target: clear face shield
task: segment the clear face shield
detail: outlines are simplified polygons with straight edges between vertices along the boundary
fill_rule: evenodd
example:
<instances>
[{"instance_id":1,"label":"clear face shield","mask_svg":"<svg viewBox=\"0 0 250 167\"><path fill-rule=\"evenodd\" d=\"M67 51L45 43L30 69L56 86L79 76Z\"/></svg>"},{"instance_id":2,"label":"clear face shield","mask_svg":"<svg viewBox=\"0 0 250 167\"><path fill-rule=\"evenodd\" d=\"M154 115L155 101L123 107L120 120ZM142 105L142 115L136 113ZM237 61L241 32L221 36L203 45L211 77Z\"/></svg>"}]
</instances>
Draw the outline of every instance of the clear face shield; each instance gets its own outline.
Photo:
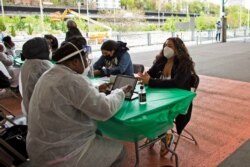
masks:
<instances>
[{"instance_id":1,"label":"clear face shield","mask_svg":"<svg viewBox=\"0 0 250 167\"><path fill-rule=\"evenodd\" d=\"M67 43L71 44L76 50L76 51L59 60L58 63L60 63L78 54L80 55L80 59L83 67L83 73L86 74L84 73L89 71L88 70L87 68L89 67L89 64L91 64L91 60L88 58L88 54L91 53L91 47L87 45L83 45L82 47L83 48L79 50L73 43L69 42ZM85 64L83 59L83 55L81 54L82 50L85 54L85 56L87 63L87 67Z\"/></svg>"},{"instance_id":2,"label":"clear face shield","mask_svg":"<svg viewBox=\"0 0 250 167\"><path fill-rule=\"evenodd\" d=\"M83 52L85 53L87 63L87 67L85 67L82 57L81 55L81 60L83 64L84 70L83 75L87 76L88 75L89 75L90 68L92 59L91 60L92 56L92 50L91 46L85 45L83 45L82 48L83 48Z\"/></svg>"}]
</instances>

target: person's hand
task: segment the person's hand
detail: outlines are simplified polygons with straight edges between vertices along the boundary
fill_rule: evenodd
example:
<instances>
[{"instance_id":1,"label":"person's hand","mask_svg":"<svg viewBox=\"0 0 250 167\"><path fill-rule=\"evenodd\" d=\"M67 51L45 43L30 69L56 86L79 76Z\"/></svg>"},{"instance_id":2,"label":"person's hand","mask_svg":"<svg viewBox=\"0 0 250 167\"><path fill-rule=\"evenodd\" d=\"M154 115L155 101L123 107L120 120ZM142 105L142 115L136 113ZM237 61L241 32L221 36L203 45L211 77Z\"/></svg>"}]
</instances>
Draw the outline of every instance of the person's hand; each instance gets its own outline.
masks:
<instances>
[{"instance_id":1,"label":"person's hand","mask_svg":"<svg viewBox=\"0 0 250 167\"><path fill-rule=\"evenodd\" d=\"M121 88L125 94L128 93L132 90L132 86L131 85L127 85L122 87Z\"/></svg>"},{"instance_id":2,"label":"person's hand","mask_svg":"<svg viewBox=\"0 0 250 167\"><path fill-rule=\"evenodd\" d=\"M99 85L98 89L99 87L99 92L104 92L104 93L111 90L112 83L106 83Z\"/></svg>"},{"instance_id":3,"label":"person's hand","mask_svg":"<svg viewBox=\"0 0 250 167\"><path fill-rule=\"evenodd\" d=\"M144 84L148 84L150 77L148 73L146 72L144 73L138 73L138 77L139 81L143 82Z\"/></svg>"},{"instance_id":4,"label":"person's hand","mask_svg":"<svg viewBox=\"0 0 250 167\"><path fill-rule=\"evenodd\" d=\"M99 70L94 70L94 76L100 76L101 75L101 71Z\"/></svg>"}]
</instances>

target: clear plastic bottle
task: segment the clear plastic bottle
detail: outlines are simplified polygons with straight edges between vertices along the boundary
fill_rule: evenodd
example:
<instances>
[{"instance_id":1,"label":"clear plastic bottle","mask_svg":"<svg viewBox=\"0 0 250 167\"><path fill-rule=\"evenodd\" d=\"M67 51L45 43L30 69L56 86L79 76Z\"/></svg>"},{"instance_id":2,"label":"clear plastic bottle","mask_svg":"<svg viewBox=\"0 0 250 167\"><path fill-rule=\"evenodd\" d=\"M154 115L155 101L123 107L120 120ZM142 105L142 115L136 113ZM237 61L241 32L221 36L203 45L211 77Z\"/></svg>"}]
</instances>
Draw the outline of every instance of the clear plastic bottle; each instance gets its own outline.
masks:
<instances>
[{"instance_id":1,"label":"clear plastic bottle","mask_svg":"<svg viewBox=\"0 0 250 167\"><path fill-rule=\"evenodd\" d=\"M140 87L139 96L139 104L146 104L146 92L144 86L145 85L141 85Z\"/></svg>"},{"instance_id":2,"label":"clear plastic bottle","mask_svg":"<svg viewBox=\"0 0 250 167\"><path fill-rule=\"evenodd\" d=\"M90 78L94 78L94 70L92 62L89 66L88 77Z\"/></svg>"},{"instance_id":3,"label":"clear plastic bottle","mask_svg":"<svg viewBox=\"0 0 250 167\"><path fill-rule=\"evenodd\" d=\"M88 46L88 58L90 59L91 63L89 65L88 77L90 78L94 78L94 72L93 63L92 50L91 46Z\"/></svg>"}]
</instances>

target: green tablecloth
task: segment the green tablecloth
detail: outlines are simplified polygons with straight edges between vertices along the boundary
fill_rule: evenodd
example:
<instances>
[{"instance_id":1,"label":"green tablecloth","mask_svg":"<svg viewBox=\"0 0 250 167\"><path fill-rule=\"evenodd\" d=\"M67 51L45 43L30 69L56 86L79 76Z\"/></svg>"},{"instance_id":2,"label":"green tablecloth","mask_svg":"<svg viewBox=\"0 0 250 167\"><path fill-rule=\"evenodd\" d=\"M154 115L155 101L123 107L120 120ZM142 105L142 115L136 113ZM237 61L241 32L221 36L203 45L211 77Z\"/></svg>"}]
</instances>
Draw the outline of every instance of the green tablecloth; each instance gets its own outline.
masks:
<instances>
[{"instance_id":1,"label":"green tablecloth","mask_svg":"<svg viewBox=\"0 0 250 167\"><path fill-rule=\"evenodd\" d=\"M189 106L196 94L192 92L180 89L174 89L146 88L147 96L147 104L143 105L140 105L138 99L131 101L125 101L121 109L110 119L104 122L97 121L98 129L101 130L104 135L117 139L125 141L138 141L146 137L152 139L161 134L165 132L169 129L173 127L173 122L178 114L186 114L187 110Z\"/></svg>"},{"instance_id":2,"label":"green tablecloth","mask_svg":"<svg viewBox=\"0 0 250 167\"><path fill-rule=\"evenodd\" d=\"M14 62L15 65L20 66L25 62L23 61L22 61L20 57L15 57Z\"/></svg>"}]
</instances>

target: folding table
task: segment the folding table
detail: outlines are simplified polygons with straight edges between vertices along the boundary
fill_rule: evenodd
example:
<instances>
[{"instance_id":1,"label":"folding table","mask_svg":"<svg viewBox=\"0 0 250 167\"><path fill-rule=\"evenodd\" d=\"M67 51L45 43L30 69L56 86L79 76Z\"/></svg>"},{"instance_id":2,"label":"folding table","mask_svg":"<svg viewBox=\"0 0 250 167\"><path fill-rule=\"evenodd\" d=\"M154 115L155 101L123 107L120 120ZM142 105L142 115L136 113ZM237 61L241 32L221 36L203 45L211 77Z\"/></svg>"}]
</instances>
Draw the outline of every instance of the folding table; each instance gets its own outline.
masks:
<instances>
[{"instance_id":1,"label":"folding table","mask_svg":"<svg viewBox=\"0 0 250 167\"><path fill-rule=\"evenodd\" d=\"M131 101L125 101L121 109L110 119L104 122L97 122L98 129L105 135L111 138L118 139L124 141L134 142L135 146L136 156L136 161L135 166L139 166L139 151L152 143L147 143L139 147L138 142L143 139L146 138L152 139L154 143L155 142L161 139L166 132L173 127L173 122L177 115L181 114L185 114L189 106L196 94L193 92L180 89L172 89L152 88L146 87L147 97L147 103L144 105L140 105L138 99ZM176 164L178 167L178 158L177 154L173 152L176 157Z\"/></svg>"}]
</instances>

